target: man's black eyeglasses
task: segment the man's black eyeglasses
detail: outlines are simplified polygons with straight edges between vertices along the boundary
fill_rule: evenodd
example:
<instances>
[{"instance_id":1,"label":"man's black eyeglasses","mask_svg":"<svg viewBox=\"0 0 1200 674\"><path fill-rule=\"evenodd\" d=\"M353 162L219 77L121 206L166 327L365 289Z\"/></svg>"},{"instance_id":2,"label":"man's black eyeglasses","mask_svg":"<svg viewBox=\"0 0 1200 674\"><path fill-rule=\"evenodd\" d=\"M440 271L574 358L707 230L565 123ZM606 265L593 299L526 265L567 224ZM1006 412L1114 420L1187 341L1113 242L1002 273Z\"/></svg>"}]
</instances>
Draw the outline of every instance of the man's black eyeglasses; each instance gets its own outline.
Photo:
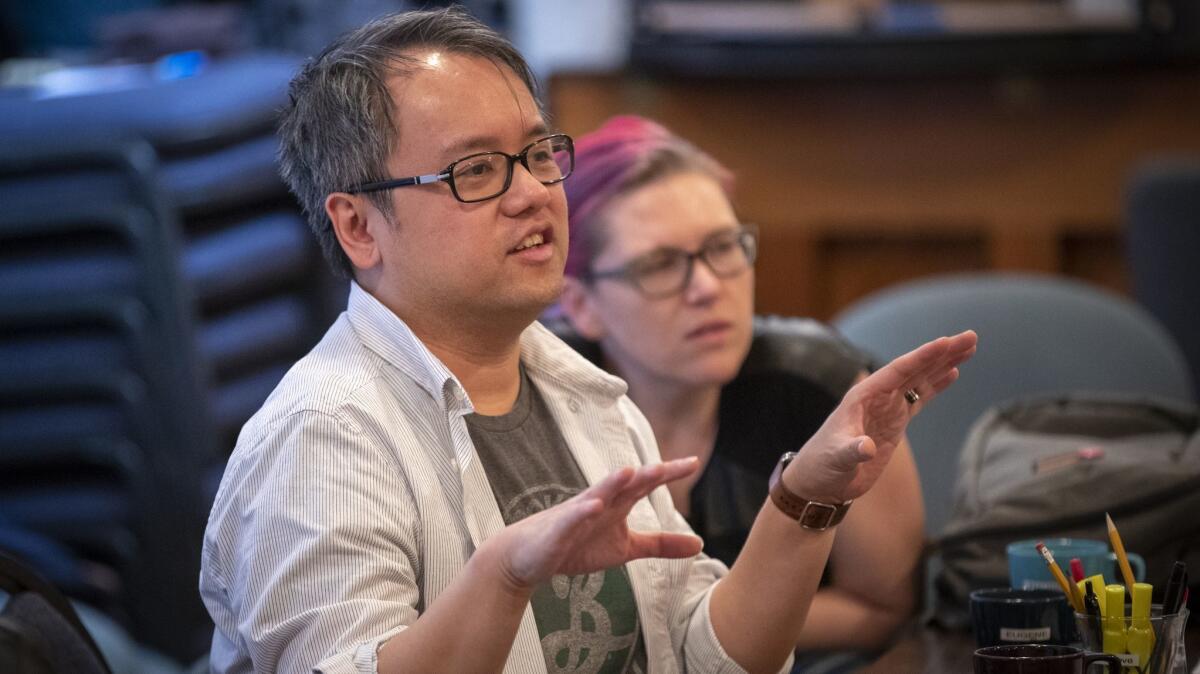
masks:
<instances>
[{"instance_id":1,"label":"man's black eyeglasses","mask_svg":"<svg viewBox=\"0 0 1200 674\"><path fill-rule=\"evenodd\" d=\"M702 260L717 277L722 278L733 277L752 266L757 254L757 226L745 223L739 227L714 234L704 241L699 250L690 252L675 248L660 248L638 257L616 268L600 271L586 271L582 279L589 283L598 280L611 279L630 283L647 298L656 299L665 298L682 292L691 281L696 259Z\"/></svg>"},{"instance_id":2,"label":"man's black eyeglasses","mask_svg":"<svg viewBox=\"0 0 1200 674\"><path fill-rule=\"evenodd\" d=\"M553 134L534 141L517 153L512 155L499 151L482 152L463 157L451 163L438 173L361 184L344 191L354 194L378 191L413 185L422 185L442 181L449 183L453 196L461 202L470 203L487 200L501 195L511 187L514 164L520 162L534 178L546 185L558 183L570 176L574 167L574 151L573 140L565 134Z\"/></svg>"}]
</instances>

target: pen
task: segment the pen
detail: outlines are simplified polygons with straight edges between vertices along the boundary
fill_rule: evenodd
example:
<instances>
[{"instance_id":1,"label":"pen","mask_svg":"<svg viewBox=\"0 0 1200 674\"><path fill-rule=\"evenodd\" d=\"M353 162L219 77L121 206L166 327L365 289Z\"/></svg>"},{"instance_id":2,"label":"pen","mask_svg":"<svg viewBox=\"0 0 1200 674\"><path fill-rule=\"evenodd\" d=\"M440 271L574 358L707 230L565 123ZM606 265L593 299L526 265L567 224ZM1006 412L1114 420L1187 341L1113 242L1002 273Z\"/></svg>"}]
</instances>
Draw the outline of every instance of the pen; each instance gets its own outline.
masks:
<instances>
[{"instance_id":1,"label":"pen","mask_svg":"<svg viewBox=\"0 0 1200 674\"><path fill-rule=\"evenodd\" d=\"M1164 592L1163 601L1163 614L1168 615L1177 613L1182 603L1182 596L1186 573L1186 563L1177 560L1174 565Z\"/></svg>"},{"instance_id":2,"label":"pen","mask_svg":"<svg viewBox=\"0 0 1200 674\"><path fill-rule=\"evenodd\" d=\"M1058 584L1066 596L1069 603L1075 612L1082 613L1084 609L1081 598L1077 596L1078 592L1078 588L1068 583L1062 571L1054 559L1050 551L1043 542L1038 542L1035 547L1045 560L1048 567L1055 580Z\"/></svg>"},{"instance_id":3,"label":"pen","mask_svg":"<svg viewBox=\"0 0 1200 674\"><path fill-rule=\"evenodd\" d=\"M1085 608L1088 618L1087 622L1088 626L1092 631L1094 636L1093 648L1101 651L1103 642L1103 629L1102 625L1103 615L1100 606L1098 597L1093 588L1093 581L1085 580L1086 590L1084 601Z\"/></svg>"},{"instance_id":4,"label":"pen","mask_svg":"<svg viewBox=\"0 0 1200 674\"><path fill-rule=\"evenodd\" d=\"M1095 593L1100 612L1102 616L1106 614L1104 603L1105 599L1103 588L1106 586L1105 580L1102 574L1096 574L1076 584L1079 590L1081 597L1085 592L1085 583L1091 583L1094 588L1099 588L1099 592Z\"/></svg>"},{"instance_id":5,"label":"pen","mask_svg":"<svg viewBox=\"0 0 1200 674\"><path fill-rule=\"evenodd\" d=\"M1106 519L1109 537L1113 550L1117 557L1118 563L1127 589L1131 593L1135 580L1122 541L1114 523L1110 515L1106 512Z\"/></svg>"},{"instance_id":6,"label":"pen","mask_svg":"<svg viewBox=\"0 0 1200 674\"><path fill-rule=\"evenodd\" d=\"M1180 598L1174 610L1176 614L1183 610L1188 601L1190 593L1189 578L1186 569L1183 573L1183 579L1181 584L1182 590L1180 594Z\"/></svg>"}]
</instances>

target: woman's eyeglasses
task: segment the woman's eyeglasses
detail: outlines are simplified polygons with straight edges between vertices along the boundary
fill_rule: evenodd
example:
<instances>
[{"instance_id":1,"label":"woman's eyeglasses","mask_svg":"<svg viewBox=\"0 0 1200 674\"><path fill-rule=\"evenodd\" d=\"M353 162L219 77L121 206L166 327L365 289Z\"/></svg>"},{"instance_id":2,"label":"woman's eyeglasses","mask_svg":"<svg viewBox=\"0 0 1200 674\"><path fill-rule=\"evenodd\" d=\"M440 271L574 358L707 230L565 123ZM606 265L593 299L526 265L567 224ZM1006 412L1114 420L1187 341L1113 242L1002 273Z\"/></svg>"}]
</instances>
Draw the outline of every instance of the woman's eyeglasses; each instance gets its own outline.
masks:
<instances>
[{"instance_id":1,"label":"woman's eyeglasses","mask_svg":"<svg viewBox=\"0 0 1200 674\"><path fill-rule=\"evenodd\" d=\"M676 248L660 248L633 259L619 267L600 271L587 271L582 278L587 282L609 279L630 283L646 297L652 299L665 298L682 292L690 282L696 260L702 260L718 278L730 278L753 266L757 253L757 226L745 224L735 229L720 232L709 237L697 251L691 252Z\"/></svg>"}]
</instances>

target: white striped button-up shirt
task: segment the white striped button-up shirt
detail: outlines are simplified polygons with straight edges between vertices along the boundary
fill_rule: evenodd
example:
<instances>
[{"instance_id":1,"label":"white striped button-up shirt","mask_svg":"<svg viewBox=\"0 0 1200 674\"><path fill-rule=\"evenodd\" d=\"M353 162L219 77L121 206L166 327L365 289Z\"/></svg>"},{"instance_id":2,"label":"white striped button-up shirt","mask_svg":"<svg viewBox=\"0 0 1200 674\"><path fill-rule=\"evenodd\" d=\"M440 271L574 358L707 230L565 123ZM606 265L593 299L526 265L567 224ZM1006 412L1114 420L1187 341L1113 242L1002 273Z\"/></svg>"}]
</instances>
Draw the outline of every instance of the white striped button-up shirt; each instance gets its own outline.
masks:
<instances>
[{"instance_id":1,"label":"white striped button-up shirt","mask_svg":"<svg viewBox=\"0 0 1200 674\"><path fill-rule=\"evenodd\" d=\"M299 361L243 429L222 480L204 538L200 592L215 624L211 663L216 672L375 672L378 646L416 620L463 569L474 549L505 526L463 418L474 408L457 379L392 312L356 285L352 285L348 308L312 352ZM650 426L625 393L625 383L593 366L536 322L521 335L521 358L590 485L622 466L661 461ZM685 560L642 559L628 564L652 672L741 672L717 641L707 609L711 590L727 570L721 563L701 555ZM628 517L631 529L689 531L663 487L636 504ZM527 606L504 672L544 674L546 668L532 611ZM469 649L472 635L463 634L462 646Z\"/></svg>"}]
</instances>

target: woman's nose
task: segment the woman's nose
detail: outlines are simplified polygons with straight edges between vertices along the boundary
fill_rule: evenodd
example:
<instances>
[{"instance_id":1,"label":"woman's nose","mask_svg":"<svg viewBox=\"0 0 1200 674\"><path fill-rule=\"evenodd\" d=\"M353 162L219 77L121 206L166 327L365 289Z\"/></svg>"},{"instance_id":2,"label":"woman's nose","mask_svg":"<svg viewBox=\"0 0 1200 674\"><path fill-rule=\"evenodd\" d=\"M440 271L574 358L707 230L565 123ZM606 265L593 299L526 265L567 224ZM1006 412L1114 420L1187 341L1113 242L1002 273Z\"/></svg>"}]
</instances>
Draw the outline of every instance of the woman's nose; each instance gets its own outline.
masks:
<instances>
[{"instance_id":1,"label":"woman's nose","mask_svg":"<svg viewBox=\"0 0 1200 674\"><path fill-rule=\"evenodd\" d=\"M722 279L716 275L708 264L701 258L695 258L692 263L691 273L684 291L685 299L690 303L700 303L708 301L715 297L721 287Z\"/></svg>"}]
</instances>

